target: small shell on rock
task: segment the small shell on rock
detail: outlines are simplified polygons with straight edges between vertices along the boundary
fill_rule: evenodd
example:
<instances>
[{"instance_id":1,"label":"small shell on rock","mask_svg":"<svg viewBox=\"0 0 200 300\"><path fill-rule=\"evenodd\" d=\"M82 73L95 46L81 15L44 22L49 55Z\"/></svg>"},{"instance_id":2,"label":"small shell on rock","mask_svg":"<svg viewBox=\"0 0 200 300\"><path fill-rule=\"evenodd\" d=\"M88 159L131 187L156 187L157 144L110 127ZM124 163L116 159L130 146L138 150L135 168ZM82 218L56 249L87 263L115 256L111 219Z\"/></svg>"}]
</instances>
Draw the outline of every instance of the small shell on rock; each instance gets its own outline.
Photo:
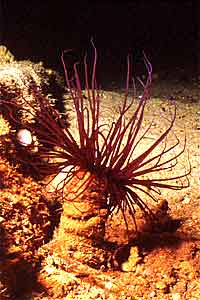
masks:
<instances>
[{"instance_id":1,"label":"small shell on rock","mask_svg":"<svg viewBox=\"0 0 200 300\"><path fill-rule=\"evenodd\" d=\"M32 141L33 141L31 132L27 129L20 129L17 133L17 141L23 146L27 146L31 145Z\"/></svg>"}]
</instances>

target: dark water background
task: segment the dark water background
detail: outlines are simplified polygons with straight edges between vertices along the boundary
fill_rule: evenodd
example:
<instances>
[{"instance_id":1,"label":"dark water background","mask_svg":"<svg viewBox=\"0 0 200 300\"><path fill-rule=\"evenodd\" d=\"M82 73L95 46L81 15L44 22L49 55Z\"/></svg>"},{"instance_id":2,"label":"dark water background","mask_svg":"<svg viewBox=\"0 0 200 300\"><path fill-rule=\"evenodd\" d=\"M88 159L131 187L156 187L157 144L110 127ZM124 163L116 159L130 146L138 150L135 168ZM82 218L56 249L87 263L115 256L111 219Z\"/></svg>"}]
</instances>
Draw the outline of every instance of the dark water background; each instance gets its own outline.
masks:
<instances>
[{"instance_id":1,"label":"dark water background","mask_svg":"<svg viewBox=\"0 0 200 300\"><path fill-rule=\"evenodd\" d=\"M123 82L125 78L126 66L126 57L128 53L133 54L135 73L143 74L142 50L146 53L152 64L155 72L170 72L176 76L176 70L182 70L191 77L195 71L196 39L195 28L194 5L193 1L86 1L49 1L45 0L25 1L1 0L1 43L6 44L17 59L30 59L34 61L44 61L46 65L62 71L60 56L63 49L73 49L74 53L67 57L68 66L74 61L79 60L86 50L89 51L89 61L92 54L90 43L91 36L98 50L99 58L99 77L102 84L112 84L112 82Z\"/></svg>"}]
</instances>

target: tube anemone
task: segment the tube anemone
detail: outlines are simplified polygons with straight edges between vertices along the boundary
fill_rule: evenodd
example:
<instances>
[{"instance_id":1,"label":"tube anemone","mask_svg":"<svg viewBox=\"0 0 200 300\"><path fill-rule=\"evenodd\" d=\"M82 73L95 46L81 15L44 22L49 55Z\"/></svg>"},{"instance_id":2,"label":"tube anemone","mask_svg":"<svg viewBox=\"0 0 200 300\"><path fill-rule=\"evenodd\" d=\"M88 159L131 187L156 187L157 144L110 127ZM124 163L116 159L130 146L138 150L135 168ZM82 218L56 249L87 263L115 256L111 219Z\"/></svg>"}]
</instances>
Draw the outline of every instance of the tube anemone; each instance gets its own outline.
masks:
<instances>
[{"instance_id":1,"label":"tube anemone","mask_svg":"<svg viewBox=\"0 0 200 300\"><path fill-rule=\"evenodd\" d=\"M101 93L97 86L96 77L97 52L94 46L94 58L91 77L89 79L89 70L86 55L83 62L84 70L85 91L82 90L82 83L78 69L78 64L74 64L73 74L71 78L64 61L64 53L62 57L67 88L72 99L76 117L78 139L74 137L71 129L65 126L59 114L40 93L35 86L33 92L42 109L35 112L37 116L37 124L28 124L26 129L30 131L39 141L37 146L38 152L33 154L41 159L28 160L24 161L45 176L52 175L51 185L57 192L61 191L64 202L60 225L56 238L62 245L59 251L64 253L70 246L72 239L66 238L66 233L73 235L73 239L78 239L77 245L83 245L86 239L96 241L104 239L104 227L108 216L117 211L121 211L128 232L129 224L126 213L131 215L133 221L136 227L135 215L136 207L139 207L146 216L154 217L148 204L143 200L141 195L148 196L150 200L156 200L154 194L158 194L160 189L166 189L179 190L189 186L188 176L190 169L181 175L165 177L165 178L156 177L155 172L170 171L177 165L179 157L184 153L186 145L185 139L180 150L180 140L176 137L174 144L168 145L167 140L168 136L172 130L176 117L176 106L171 114L171 118L168 122L168 127L143 151L136 156L135 153L151 128L151 125L142 131L145 106L148 101L152 75L152 67L145 55L144 60L147 70L147 79L145 83L141 82L143 89L143 93L138 102L136 109L128 119L127 114L132 110L135 102L134 95L129 100L130 64L128 59L126 90L123 102L119 110L118 118L109 125L100 123L101 103ZM24 146L24 151L28 151Z\"/></svg>"}]
</instances>

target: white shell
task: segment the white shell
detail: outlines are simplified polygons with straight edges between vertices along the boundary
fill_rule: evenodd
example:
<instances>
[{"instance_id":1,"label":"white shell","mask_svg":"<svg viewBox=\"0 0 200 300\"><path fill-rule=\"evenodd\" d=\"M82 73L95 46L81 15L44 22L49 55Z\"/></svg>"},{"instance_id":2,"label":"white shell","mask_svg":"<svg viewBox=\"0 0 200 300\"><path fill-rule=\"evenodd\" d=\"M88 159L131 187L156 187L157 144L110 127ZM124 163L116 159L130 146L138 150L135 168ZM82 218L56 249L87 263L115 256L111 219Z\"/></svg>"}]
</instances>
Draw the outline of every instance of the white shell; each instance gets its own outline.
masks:
<instances>
[{"instance_id":1,"label":"white shell","mask_svg":"<svg viewBox=\"0 0 200 300\"><path fill-rule=\"evenodd\" d=\"M17 139L19 143L23 146L27 146L31 145L32 141L33 141L31 133L28 129L20 129L17 133Z\"/></svg>"}]
</instances>

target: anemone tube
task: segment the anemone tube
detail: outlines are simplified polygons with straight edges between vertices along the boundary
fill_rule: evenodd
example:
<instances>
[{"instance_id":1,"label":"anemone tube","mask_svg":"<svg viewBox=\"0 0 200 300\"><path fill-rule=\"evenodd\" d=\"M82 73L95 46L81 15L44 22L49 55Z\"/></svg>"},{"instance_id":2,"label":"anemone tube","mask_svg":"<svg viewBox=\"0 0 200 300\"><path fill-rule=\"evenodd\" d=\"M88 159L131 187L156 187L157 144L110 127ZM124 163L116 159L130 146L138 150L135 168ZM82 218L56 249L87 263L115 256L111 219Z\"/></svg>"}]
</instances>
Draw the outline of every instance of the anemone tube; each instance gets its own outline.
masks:
<instances>
[{"instance_id":1,"label":"anemone tube","mask_svg":"<svg viewBox=\"0 0 200 300\"><path fill-rule=\"evenodd\" d=\"M58 112L51 106L46 98L41 95L37 88L33 86L33 91L41 109L35 111L37 118L37 123L27 124L27 128L39 141L37 156L41 159L25 161L44 176L52 175L48 187L54 185L56 192L61 192L64 201L62 214L56 240L60 242L60 252L64 253L66 249L71 247L71 241L78 237L77 247L86 243L101 242L104 238L106 221L109 215L121 210L127 231L129 227L127 213L131 216L136 228L136 222L135 217L136 207L139 207L146 216L153 218L152 211L140 195L148 196L150 200L156 201L154 194L159 194L162 188L166 189L179 190L189 186L188 176L190 172L190 168L180 175L176 175L165 178L155 177L154 173L166 170L170 172L177 164L180 156L185 152L186 144L186 138L180 149L180 140L176 136L176 141L171 145L167 145L167 138L173 127L176 117L176 105L171 115L168 127L140 154L134 157L135 152L151 128L151 125L139 134L143 125L144 112L146 104L150 97L149 93L152 75L152 67L145 55L144 60L148 72L146 82L141 82L143 89L143 94L138 101L136 109L129 119L127 115L133 107L135 100L134 96L129 100L130 70L130 62L128 57L127 70L126 90L123 102L119 110L119 115L111 125L100 123L101 104L101 92L98 88L96 80L97 50L94 46L94 58L90 84L87 56L84 57L85 91L82 90L82 82L79 75L78 64L74 64L73 77L70 77L64 61L64 52L62 58L67 88L72 99L76 115L78 140L74 137L70 128L66 127ZM151 178L144 179L147 174ZM63 238L67 234L71 238ZM23 151L29 151L25 146Z\"/></svg>"}]
</instances>

